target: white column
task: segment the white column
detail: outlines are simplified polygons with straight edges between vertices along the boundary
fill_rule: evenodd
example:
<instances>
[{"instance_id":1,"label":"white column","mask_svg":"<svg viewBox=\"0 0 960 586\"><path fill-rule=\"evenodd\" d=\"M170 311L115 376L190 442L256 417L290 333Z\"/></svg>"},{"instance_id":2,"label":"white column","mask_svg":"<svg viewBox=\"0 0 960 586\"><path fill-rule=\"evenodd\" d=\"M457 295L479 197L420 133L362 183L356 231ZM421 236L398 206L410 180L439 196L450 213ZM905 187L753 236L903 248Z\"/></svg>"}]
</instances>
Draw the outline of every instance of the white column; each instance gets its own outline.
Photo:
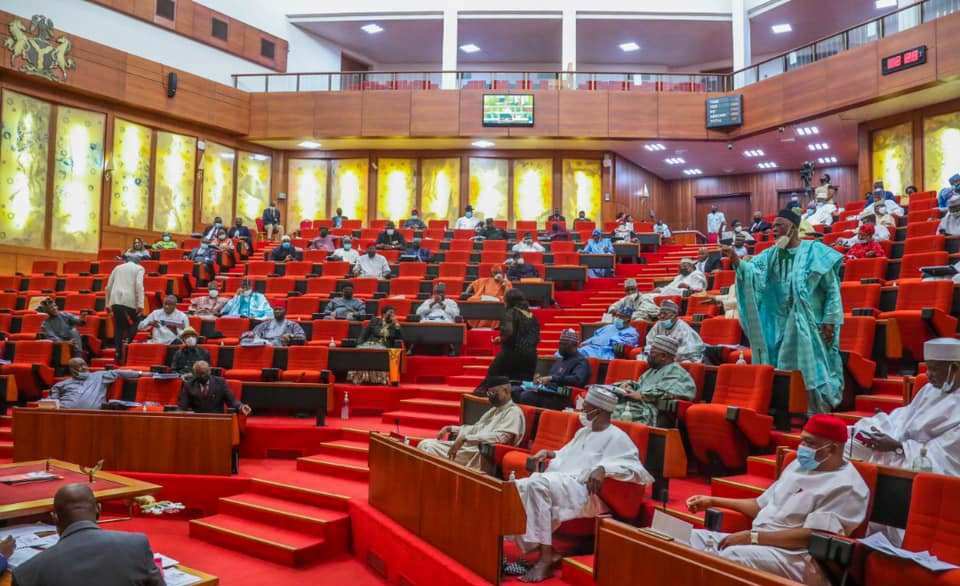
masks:
<instances>
[{"instance_id":1,"label":"white column","mask_svg":"<svg viewBox=\"0 0 960 586\"><path fill-rule=\"evenodd\" d=\"M750 22L746 7L746 0L732 0L732 24L733 46L733 69L738 70L750 65L751 61L751 53Z\"/></svg>"},{"instance_id":2,"label":"white column","mask_svg":"<svg viewBox=\"0 0 960 586\"><path fill-rule=\"evenodd\" d=\"M453 72L458 69L458 10L454 7L448 7L444 9L443 18L442 63L442 70ZM456 73L449 73L442 76L441 89L457 89Z\"/></svg>"},{"instance_id":3,"label":"white column","mask_svg":"<svg viewBox=\"0 0 960 586\"><path fill-rule=\"evenodd\" d=\"M898 28L896 32L902 31L918 26L920 17L920 6L914 8L909 10L903 10L899 12L896 20ZM915 4L918 0L898 0L898 8L902 9ZM885 35L891 34L895 31L885 31ZM885 25L891 25L889 18Z\"/></svg>"},{"instance_id":4,"label":"white column","mask_svg":"<svg viewBox=\"0 0 960 586\"><path fill-rule=\"evenodd\" d=\"M576 36L577 18L576 8L564 8L562 12L562 39L561 70L566 71L576 71L577 67L577 40ZM566 80L566 85L574 87L576 85L572 75L560 78Z\"/></svg>"}]
</instances>

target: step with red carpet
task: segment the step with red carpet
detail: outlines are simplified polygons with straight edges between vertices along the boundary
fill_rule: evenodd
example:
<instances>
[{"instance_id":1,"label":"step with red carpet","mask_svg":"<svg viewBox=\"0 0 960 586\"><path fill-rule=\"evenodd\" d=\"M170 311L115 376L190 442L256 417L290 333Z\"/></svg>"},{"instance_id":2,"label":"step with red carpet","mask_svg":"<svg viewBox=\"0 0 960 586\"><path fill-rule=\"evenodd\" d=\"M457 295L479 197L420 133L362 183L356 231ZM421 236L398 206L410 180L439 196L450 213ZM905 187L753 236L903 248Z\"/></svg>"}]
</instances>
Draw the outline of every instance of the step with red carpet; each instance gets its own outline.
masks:
<instances>
[{"instance_id":1,"label":"step with red carpet","mask_svg":"<svg viewBox=\"0 0 960 586\"><path fill-rule=\"evenodd\" d=\"M396 423L403 425L418 427L432 427L438 430L443 427L449 425L457 425L459 422L459 416L424 413L418 411L399 410L382 413L382 422L392 424Z\"/></svg>"},{"instance_id":2,"label":"step with red carpet","mask_svg":"<svg viewBox=\"0 0 960 586\"><path fill-rule=\"evenodd\" d=\"M342 478L365 481L369 479L369 468L366 461L360 461L351 456L324 454L298 458L296 462L296 467L298 471L322 474Z\"/></svg>"},{"instance_id":3,"label":"step with red carpet","mask_svg":"<svg viewBox=\"0 0 960 586\"><path fill-rule=\"evenodd\" d=\"M757 476L749 474L743 474L725 477L713 477L711 483L711 494L716 497L737 499L750 498L755 498L761 495L763 491L773 483L774 479L764 476Z\"/></svg>"},{"instance_id":4,"label":"step with red carpet","mask_svg":"<svg viewBox=\"0 0 960 586\"><path fill-rule=\"evenodd\" d=\"M590 555L570 556L562 559L561 568L561 577L564 582L573 586L594 586L594 575L593 571L594 563L594 555Z\"/></svg>"},{"instance_id":5,"label":"step with red carpet","mask_svg":"<svg viewBox=\"0 0 960 586\"><path fill-rule=\"evenodd\" d=\"M422 413L428 413L460 417L460 400L446 400L424 399L417 398L415 399L406 399L399 401L399 409L406 411L414 411Z\"/></svg>"},{"instance_id":6,"label":"step with red carpet","mask_svg":"<svg viewBox=\"0 0 960 586\"><path fill-rule=\"evenodd\" d=\"M319 443L316 455L331 455L354 460L362 465L367 463L369 451L369 443L365 438L363 441L347 440L346 439Z\"/></svg>"}]
</instances>

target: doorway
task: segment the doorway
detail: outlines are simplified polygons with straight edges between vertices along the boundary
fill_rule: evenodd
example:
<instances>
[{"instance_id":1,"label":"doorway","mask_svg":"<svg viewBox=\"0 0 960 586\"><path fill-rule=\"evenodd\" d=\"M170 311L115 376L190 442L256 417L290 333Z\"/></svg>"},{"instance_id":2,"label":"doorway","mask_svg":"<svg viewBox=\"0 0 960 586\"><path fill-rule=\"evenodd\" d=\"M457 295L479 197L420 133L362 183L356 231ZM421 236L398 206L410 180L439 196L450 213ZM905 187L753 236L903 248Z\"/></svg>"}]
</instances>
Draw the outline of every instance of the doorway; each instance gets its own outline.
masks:
<instances>
[{"instance_id":1,"label":"doorway","mask_svg":"<svg viewBox=\"0 0 960 586\"><path fill-rule=\"evenodd\" d=\"M747 225L752 217L750 193L733 193L720 195L695 195L695 225L697 230L706 236L706 215L715 204L721 212L723 212L728 223L738 220Z\"/></svg>"}]
</instances>

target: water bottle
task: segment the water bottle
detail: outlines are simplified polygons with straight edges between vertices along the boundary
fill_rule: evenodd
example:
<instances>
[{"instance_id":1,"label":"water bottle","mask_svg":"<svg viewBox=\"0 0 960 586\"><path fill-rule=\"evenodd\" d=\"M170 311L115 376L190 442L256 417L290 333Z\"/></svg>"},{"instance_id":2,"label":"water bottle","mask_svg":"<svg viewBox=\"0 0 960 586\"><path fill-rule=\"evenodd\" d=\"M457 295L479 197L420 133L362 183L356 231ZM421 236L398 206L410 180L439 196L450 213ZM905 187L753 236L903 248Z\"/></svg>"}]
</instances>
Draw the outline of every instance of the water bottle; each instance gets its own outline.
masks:
<instances>
[{"instance_id":1,"label":"water bottle","mask_svg":"<svg viewBox=\"0 0 960 586\"><path fill-rule=\"evenodd\" d=\"M745 358L744 355L744 351L741 349L739 352L739 356L737 361L736 364L746 364Z\"/></svg>"},{"instance_id":2,"label":"water bottle","mask_svg":"<svg viewBox=\"0 0 960 586\"><path fill-rule=\"evenodd\" d=\"M927 449L925 445L921 449L919 455L915 457L912 463L912 469L917 472L933 472L933 466L932 462L927 455Z\"/></svg>"},{"instance_id":3,"label":"water bottle","mask_svg":"<svg viewBox=\"0 0 960 586\"><path fill-rule=\"evenodd\" d=\"M334 348L336 347L336 343L332 336L331 337L329 341L329 346L330 348Z\"/></svg>"},{"instance_id":4,"label":"water bottle","mask_svg":"<svg viewBox=\"0 0 960 586\"><path fill-rule=\"evenodd\" d=\"M344 396L343 405L342 403L340 418L343 420L349 420L349 393L345 392Z\"/></svg>"},{"instance_id":5,"label":"water bottle","mask_svg":"<svg viewBox=\"0 0 960 586\"><path fill-rule=\"evenodd\" d=\"M581 395L577 397L576 406L576 410L578 411L582 411L583 409L584 401L584 397L585 396Z\"/></svg>"},{"instance_id":6,"label":"water bottle","mask_svg":"<svg viewBox=\"0 0 960 586\"><path fill-rule=\"evenodd\" d=\"M515 470L511 470L510 474L509 475L509 481L513 482L514 481L516 480L516 475Z\"/></svg>"}]
</instances>

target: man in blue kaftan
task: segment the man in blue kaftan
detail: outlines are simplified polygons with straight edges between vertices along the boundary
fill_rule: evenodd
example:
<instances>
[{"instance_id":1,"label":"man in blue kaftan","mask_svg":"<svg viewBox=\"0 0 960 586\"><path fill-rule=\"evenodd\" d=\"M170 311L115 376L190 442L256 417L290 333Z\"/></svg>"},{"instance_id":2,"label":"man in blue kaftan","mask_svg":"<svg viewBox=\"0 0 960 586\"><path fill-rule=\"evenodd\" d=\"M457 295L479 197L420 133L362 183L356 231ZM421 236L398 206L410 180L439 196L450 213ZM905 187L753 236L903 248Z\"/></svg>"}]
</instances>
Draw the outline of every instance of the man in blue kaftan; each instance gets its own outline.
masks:
<instances>
[{"instance_id":1,"label":"man in blue kaftan","mask_svg":"<svg viewBox=\"0 0 960 586\"><path fill-rule=\"evenodd\" d=\"M771 364L779 369L801 371L808 393L808 413L828 413L840 403L844 383L842 363L839 350L840 330L843 320L839 273L842 257L840 253L817 241L800 240L798 234L801 218L792 209L779 212L772 229L778 243L748 260L740 259L730 247L724 251L736 273L736 290L741 324L751 343L753 364Z\"/></svg>"},{"instance_id":2,"label":"man in blue kaftan","mask_svg":"<svg viewBox=\"0 0 960 586\"><path fill-rule=\"evenodd\" d=\"M237 317L244 317L258 319L267 319L273 315L273 309L265 296L261 293L253 291L252 284L245 279L241 284L236 294L223 308L221 312L221 316Z\"/></svg>"},{"instance_id":3,"label":"man in blue kaftan","mask_svg":"<svg viewBox=\"0 0 960 586\"><path fill-rule=\"evenodd\" d=\"M610 239L602 237L602 232L598 229L594 229L592 236L580 252L583 254L614 254L614 249ZM599 269L588 269L588 275L593 278L606 277L613 275L610 269L597 268Z\"/></svg>"},{"instance_id":4,"label":"man in blue kaftan","mask_svg":"<svg viewBox=\"0 0 960 586\"><path fill-rule=\"evenodd\" d=\"M622 314L618 308L614 316L614 322L601 328L595 332L593 336L583 341L579 348L579 352L586 357L592 357L604 360L613 360L616 356L616 345L623 345L637 346L639 339L637 331L629 324L630 313L625 310Z\"/></svg>"}]
</instances>

